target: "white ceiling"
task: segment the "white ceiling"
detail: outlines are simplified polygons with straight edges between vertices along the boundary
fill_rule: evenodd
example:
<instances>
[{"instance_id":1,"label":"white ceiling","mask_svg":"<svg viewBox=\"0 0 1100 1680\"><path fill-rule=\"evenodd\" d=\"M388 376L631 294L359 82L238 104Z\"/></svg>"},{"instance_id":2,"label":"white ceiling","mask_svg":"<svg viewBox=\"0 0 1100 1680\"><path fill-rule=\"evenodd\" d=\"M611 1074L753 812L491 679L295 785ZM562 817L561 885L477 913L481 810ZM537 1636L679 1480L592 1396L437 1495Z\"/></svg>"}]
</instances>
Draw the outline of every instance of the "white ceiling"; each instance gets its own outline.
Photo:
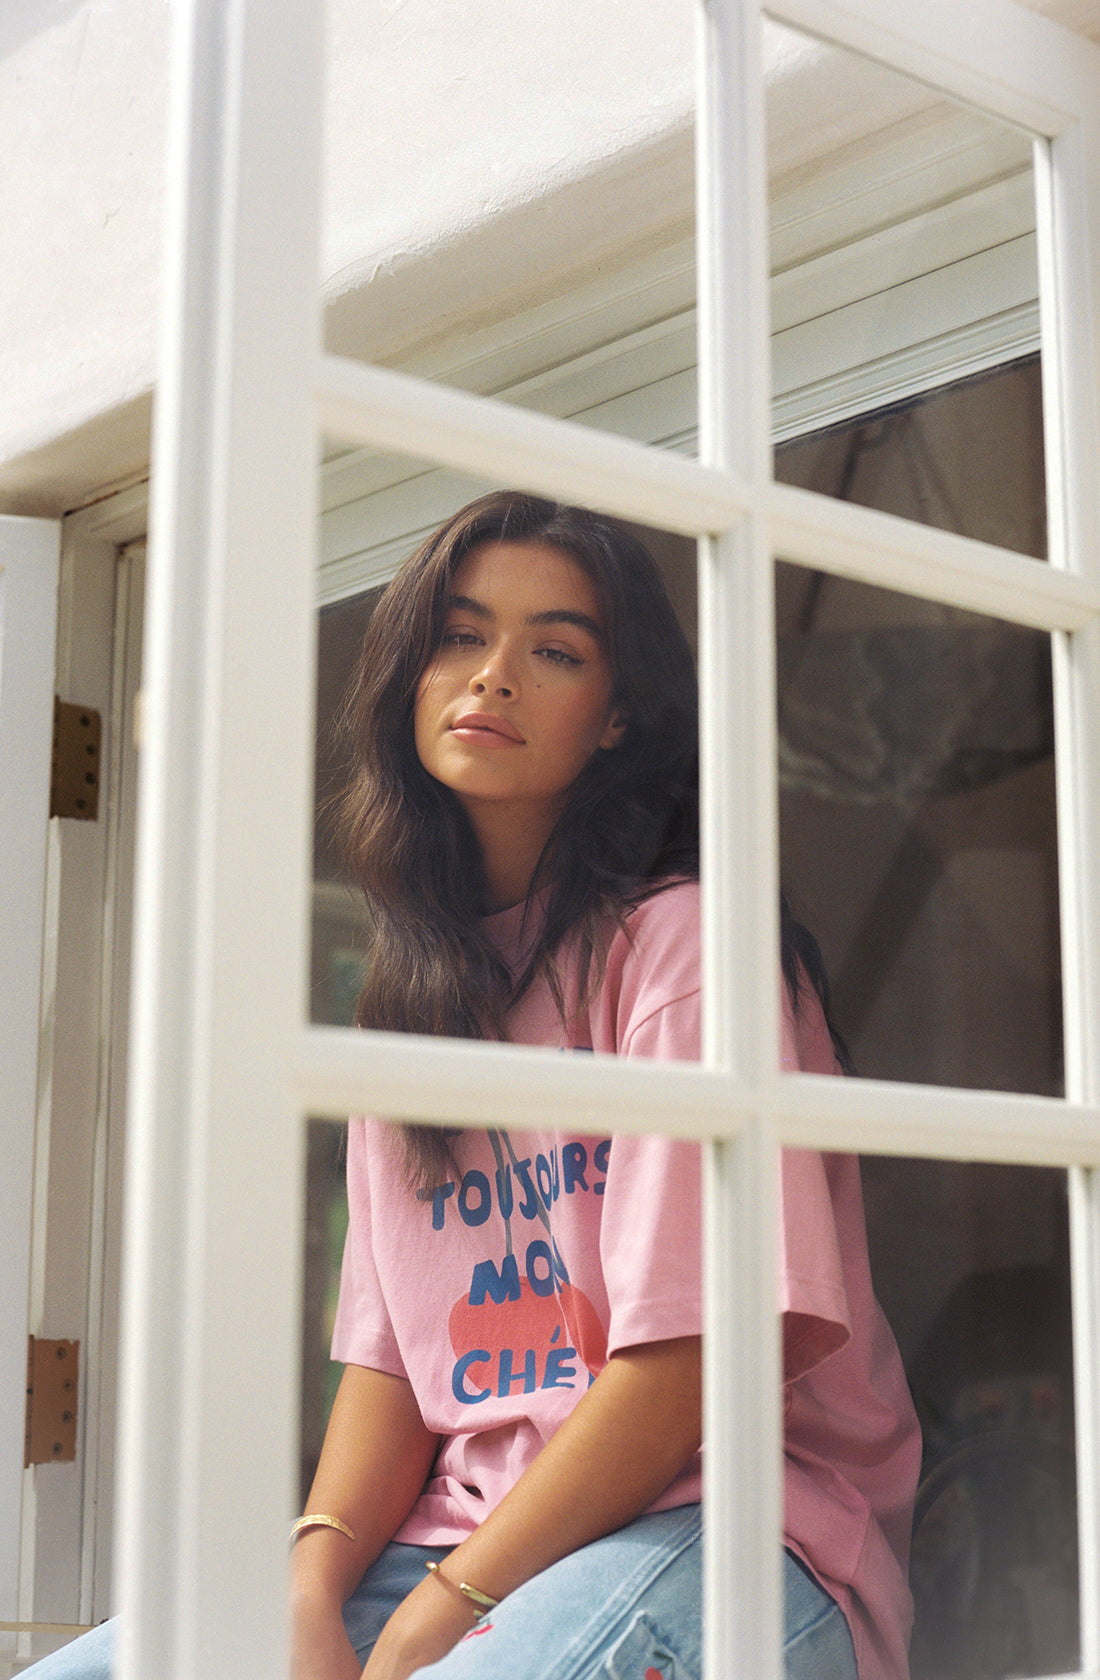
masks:
<instances>
[{"instance_id":1,"label":"white ceiling","mask_svg":"<svg viewBox=\"0 0 1100 1680\"><path fill-rule=\"evenodd\" d=\"M1024 5L1095 41L1100 42L1100 0L1021 0Z\"/></svg>"}]
</instances>

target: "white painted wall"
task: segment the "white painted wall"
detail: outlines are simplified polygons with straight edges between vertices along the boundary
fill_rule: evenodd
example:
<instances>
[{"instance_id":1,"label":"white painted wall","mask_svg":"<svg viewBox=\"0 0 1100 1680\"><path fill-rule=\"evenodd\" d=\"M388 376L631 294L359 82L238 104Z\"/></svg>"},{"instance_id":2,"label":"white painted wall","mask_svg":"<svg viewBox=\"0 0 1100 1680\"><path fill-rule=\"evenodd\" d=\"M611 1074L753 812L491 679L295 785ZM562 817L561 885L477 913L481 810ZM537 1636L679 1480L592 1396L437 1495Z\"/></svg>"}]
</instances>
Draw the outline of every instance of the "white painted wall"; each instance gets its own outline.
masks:
<instances>
[{"instance_id":1,"label":"white painted wall","mask_svg":"<svg viewBox=\"0 0 1100 1680\"><path fill-rule=\"evenodd\" d=\"M690 217L691 0L485 0L330 0L331 79L325 268L330 344L390 359L462 322L477 325L507 298L519 306L563 281L685 234ZM0 280L0 510L57 513L145 468L154 359L169 0L5 0L0 9L0 222L5 229ZM1031 5L1100 40L1097 0L1029 0ZM613 214L604 187L615 181Z\"/></svg>"}]
</instances>

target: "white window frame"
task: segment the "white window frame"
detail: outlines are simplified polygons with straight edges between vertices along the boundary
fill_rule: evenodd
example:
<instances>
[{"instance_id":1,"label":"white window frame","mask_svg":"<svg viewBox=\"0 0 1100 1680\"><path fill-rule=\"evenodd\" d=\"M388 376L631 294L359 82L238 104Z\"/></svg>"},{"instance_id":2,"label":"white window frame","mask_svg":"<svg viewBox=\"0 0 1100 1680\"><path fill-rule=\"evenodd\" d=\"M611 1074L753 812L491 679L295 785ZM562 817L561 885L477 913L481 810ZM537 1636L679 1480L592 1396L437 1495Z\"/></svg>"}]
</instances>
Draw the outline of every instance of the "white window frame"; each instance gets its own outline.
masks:
<instances>
[{"instance_id":1,"label":"white window frame","mask_svg":"<svg viewBox=\"0 0 1100 1680\"><path fill-rule=\"evenodd\" d=\"M483 1123L508 1122L551 1095L576 1124L707 1138L708 1379L706 1675L779 1680L779 1356L774 1308L774 1173L779 1143L1054 1163L1072 1168L1084 1672L1100 1669L1098 1371L1100 922L1096 824L1100 778L1100 600L1097 522L1100 55L1006 0L930 8L924 0L779 0L775 16L890 64L1039 137L1041 310L1051 516L1050 566L772 483L759 16L755 0L700 0L699 238L701 460L696 462L536 414L318 354L316 272L321 46L314 0L206 0L177 6L169 270L154 491L128 1176L121 1512L121 1679L233 1680L282 1670L282 1535L293 1506L303 1115L363 1110ZM316 426L336 435L596 506L700 538L705 807L705 1065L591 1065L533 1050L311 1028L305 1024ZM1055 636L1068 1098L1063 1101L776 1074L776 996L755 978L776 968L776 848L771 567L775 555L1048 630Z\"/></svg>"}]
</instances>

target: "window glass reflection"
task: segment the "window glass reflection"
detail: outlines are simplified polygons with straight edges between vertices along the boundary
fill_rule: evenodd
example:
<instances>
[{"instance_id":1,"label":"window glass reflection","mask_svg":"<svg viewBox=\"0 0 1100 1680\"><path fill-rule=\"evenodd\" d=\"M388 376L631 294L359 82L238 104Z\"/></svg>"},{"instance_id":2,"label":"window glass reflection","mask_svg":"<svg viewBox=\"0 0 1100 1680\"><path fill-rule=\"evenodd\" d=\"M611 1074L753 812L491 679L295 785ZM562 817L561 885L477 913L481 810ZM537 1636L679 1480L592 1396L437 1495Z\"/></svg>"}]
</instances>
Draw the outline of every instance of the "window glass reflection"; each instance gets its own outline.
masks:
<instances>
[{"instance_id":1,"label":"window glass reflection","mask_svg":"<svg viewBox=\"0 0 1100 1680\"><path fill-rule=\"evenodd\" d=\"M777 570L781 834L783 876L793 904L821 942L831 980L835 1018L862 1075L1055 1095L1063 1088L1050 649L1047 636L791 565Z\"/></svg>"},{"instance_id":2,"label":"window glass reflection","mask_svg":"<svg viewBox=\"0 0 1100 1680\"><path fill-rule=\"evenodd\" d=\"M1041 397L1034 370L1009 377L999 370L1032 357L1039 345L1033 153L1028 137L948 100L925 85L840 48L770 24L764 37L775 433L797 462L777 472L805 484L812 462L822 466L814 489L898 512L916 520L1000 542L1041 558L1046 552L1045 516L1036 476L1041 472ZM1024 524L1008 529L1022 498L1029 502ZM983 383L995 370L998 385L992 405Z\"/></svg>"},{"instance_id":3,"label":"window glass reflection","mask_svg":"<svg viewBox=\"0 0 1100 1680\"><path fill-rule=\"evenodd\" d=\"M910 1658L913 1680L988 1680L1071 1671L1078 1663L1077 1557L1072 1344L1065 1174L1060 1171L991 1164L870 1159L862 1164L875 1287L901 1347L924 1436L922 1480L916 1508L910 1576L917 1611Z\"/></svg>"},{"instance_id":4,"label":"window glass reflection","mask_svg":"<svg viewBox=\"0 0 1100 1680\"><path fill-rule=\"evenodd\" d=\"M774 470L778 480L1045 559L1046 555L1046 513L1039 357L1033 355L984 373L959 380L778 446Z\"/></svg>"}]
</instances>

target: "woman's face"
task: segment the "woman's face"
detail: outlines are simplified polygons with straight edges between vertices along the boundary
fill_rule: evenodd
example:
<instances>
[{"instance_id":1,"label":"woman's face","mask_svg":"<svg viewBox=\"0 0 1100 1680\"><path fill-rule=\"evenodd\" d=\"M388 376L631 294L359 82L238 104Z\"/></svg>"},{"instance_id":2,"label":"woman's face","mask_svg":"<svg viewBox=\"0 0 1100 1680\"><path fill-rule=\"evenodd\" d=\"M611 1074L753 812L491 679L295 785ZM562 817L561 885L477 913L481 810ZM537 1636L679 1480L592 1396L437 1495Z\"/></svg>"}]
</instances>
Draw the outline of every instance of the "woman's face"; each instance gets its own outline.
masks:
<instances>
[{"instance_id":1,"label":"woman's face","mask_svg":"<svg viewBox=\"0 0 1100 1680\"><path fill-rule=\"evenodd\" d=\"M479 832L496 819L520 820L547 836L563 807L568 790L596 751L615 747L626 725L612 701L612 677L597 592L587 574L568 554L546 543L493 540L473 550L454 573L441 644L419 679L414 712L415 743L420 761L429 774L456 794Z\"/></svg>"}]
</instances>

